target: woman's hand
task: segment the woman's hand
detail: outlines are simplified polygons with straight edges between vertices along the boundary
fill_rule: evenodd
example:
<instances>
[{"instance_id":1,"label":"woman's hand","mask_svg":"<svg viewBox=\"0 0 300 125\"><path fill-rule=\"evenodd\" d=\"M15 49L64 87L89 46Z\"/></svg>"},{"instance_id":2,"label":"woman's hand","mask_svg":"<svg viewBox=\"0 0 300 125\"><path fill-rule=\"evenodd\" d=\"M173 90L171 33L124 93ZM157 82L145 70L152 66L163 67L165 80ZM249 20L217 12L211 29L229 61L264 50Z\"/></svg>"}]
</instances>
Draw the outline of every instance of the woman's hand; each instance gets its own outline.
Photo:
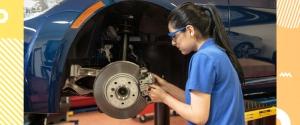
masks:
<instances>
[{"instance_id":1,"label":"woman's hand","mask_svg":"<svg viewBox=\"0 0 300 125\"><path fill-rule=\"evenodd\" d=\"M164 88L167 84L169 84L167 81L157 75L153 73L152 74L152 75L155 79L155 83L153 83L159 86Z\"/></svg>"},{"instance_id":2,"label":"woman's hand","mask_svg":"<svg viewBox=\"0 0 300 125\"><path fill-rule=\"evenodd\" d=\"M154 84L158 86L164 90L167 94L181 101L181 102L185 102L185 97L184 90L183 90L179 88L173 84L165 80L157 75L152 73L152 75L154 78L155 79Z\"/></svg>"},{"instance_id":3,"label":"woman's hand","mask_svg":"<svg viewBox=\"0 0 300 125\"><path fill-rule=\"evenodd\" d=\"M163 102L166 97L170 95L166 93L168 92L166 92L159 86L154 84L149 86L151 87L150 91L149 95L150 95L152 102Z\"/></svg>"}]
</instances>

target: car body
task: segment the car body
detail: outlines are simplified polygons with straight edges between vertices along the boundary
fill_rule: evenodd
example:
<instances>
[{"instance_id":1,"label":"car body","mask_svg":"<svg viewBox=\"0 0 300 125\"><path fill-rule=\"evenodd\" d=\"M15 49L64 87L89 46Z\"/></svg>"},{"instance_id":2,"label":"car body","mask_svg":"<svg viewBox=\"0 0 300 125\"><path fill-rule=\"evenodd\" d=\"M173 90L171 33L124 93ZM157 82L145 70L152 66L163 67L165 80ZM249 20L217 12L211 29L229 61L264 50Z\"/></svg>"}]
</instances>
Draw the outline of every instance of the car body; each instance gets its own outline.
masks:
<instances>
[{"instance_id":1,"label":"car body","mask_svg":"<svg viewBox=\"0 0 300 125\"><path fill-rule=\"evenodd\" d=\"M160 75L164 75L166 79L177 84L179 87L183 88L185 82L189 56L183 56L170 44L170 40L167 36L167 22L166 18L169 12L177 6L186 1L184 0L142 0L138 1L132 0L84 0L63 0L56 5L46 11L25 20L24 25L25 40L24 59L24 69L25 73L24 84L24 100L25 112L42 113L56 113L60 111L60 103L61 97L66 96L79 95L75 91L65 86L66 82L70 76L70 72L72 65L76 64L86 68L100 68L114 61L120 60L120 47L117 42L122 38L124 33L120 27L124 18L128 19L134 28L131 30L129 40L131 45L128 56L128 60L147 67L150 71ZM271 51L275 51L275 45L264 44L264 36L260 36L254 35L243 29L266 25L272 28L275 27L276 14L252 8L268 8L268 10L275 10L272 0L265 0L260 3L249 3L249 5L241 5L240 0L232 0L226 1L218 0L213 2L220 11L222 19L233 45L233 49L247 39L247 42L253 44L252 49L259 49L263 51L265 46L269 46ZM92 89L94 77L87 77L76 82L76 84L82 88L88 90ZM269 52L263 56L258 52L253 55L249 54L242 58L259 57L263 57L270 61L272 57L268 56ZM234 15L233 11L241 12L242 17L231 19ZM268 38L275 38L275 33L273 34L267 34ZM199 1L190 1L192 2L209 3L207 0ZM105 47L111 47L110 56ZM91 96L91 93L87 93L86 96ZM134 17L131 21L130 15ZM29 13L34 11L27 10Z\"/></svg>"}]
</instances>

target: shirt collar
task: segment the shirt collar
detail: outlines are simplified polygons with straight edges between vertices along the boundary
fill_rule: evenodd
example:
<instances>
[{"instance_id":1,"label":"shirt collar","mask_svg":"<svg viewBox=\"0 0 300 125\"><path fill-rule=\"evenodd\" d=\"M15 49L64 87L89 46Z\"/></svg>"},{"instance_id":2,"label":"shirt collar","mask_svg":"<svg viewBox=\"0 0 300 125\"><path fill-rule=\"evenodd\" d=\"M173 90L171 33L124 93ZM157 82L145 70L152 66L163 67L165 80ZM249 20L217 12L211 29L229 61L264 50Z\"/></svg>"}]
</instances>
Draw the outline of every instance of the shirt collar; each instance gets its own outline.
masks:
<instances>
[{"instance_id":1,"label":"shirt collar","mask_svg":"<svg viewBox=\"0 0 300 125\"><path fill-rule=\"evenodd\" d=\"M201 47L196 51L198 51L207 47L215 44L214 40L212 39L214 38L209 38L207 39L206 39L202 45L203 46L199 46Z\"/></svg>"},{"instance_id":2,"label":"shirt collar","mask_svg":"<svg viewBox=\"0 0 300 125\"><path fill-rule=\"evenodd\" d=\"M209 38L205 40L202 46L200 46L200 47L197 51L201 50L210 46L215 45L223 51L225 52L225 49L216 44L214 38Z\"/></svg>"}]
</instances>

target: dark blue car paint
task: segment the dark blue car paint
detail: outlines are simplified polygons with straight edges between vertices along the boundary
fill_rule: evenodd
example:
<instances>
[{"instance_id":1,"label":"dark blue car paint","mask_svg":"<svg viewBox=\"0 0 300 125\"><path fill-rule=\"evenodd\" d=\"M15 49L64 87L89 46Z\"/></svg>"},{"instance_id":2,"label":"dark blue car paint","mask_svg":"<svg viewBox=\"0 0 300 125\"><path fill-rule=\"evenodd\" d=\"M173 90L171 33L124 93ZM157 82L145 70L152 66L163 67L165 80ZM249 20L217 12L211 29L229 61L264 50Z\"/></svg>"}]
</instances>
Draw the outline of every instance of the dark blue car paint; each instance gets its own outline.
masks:
<instances>
[{"instance_id":1,"label":"dark blue car paint","mask_svg":"<svg viewBox=\"0 0 300 125\"><path fill-rule=\"evenodd\" d=\"M259 11L244 7L236 6L230 6L230 13L231 11L230 20L230 25L231 27L247 25L264 24L275 23L276 19L276 15L272 13L264 12ZM241 17L237 17L233 12L240 13L238 14L242 15Z\"/></svg>"},{"instance_id":2,"label":"dark blue car paint","mask_svg":"<svg viewBox=\"0 0 300 125\"><path fill-rule=\"evenodd\" d=\"M42 113L51 112L58 112L59 108L59 92L58 84L52 84L58 76L55 77L56 68L54 66L59 57L65 43L64 37L66 32L70 30L70 26L72 23L81 13L83 11L97 1L95 0L87 0L83 3L78 0L67 0L58 5L42 15L27 21L25 21L25 44L24 42L25 50L24 60L25 74L25 98L24 102L25 106L25 112L44 112ZM55 23L55 21L63 21L66 23ZM52 44L52 46L45 47L50 44ZM78 3L81 3L80 6L78 6ZM75 37L75 34L70 35ZM34 72L39 70L41 72ZM37 67L38 64L41 67ZM40 68L36 70L36 68Z\"/></svg>"}]
</instances>

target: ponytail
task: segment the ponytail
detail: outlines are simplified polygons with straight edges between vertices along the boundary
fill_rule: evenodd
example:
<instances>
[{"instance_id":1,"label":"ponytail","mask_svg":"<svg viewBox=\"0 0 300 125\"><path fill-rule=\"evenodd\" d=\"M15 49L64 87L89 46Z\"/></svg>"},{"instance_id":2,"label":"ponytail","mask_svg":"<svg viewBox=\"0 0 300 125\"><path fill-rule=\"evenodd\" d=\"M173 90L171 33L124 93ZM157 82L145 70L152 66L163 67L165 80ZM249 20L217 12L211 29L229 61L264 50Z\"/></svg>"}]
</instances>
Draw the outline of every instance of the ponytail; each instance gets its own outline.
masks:
<instances>
[{"instance_id":1,"label":"ponytail","mask_svg":"<svg viewBox=\"0 0 300 125\"><path fill-rule=\"evenodd\" d=\"M229 45L229 40L223 24L220 18L220 17L217 12L215 7L211 5L203 5L203 8L209 12L211 19L212 22L209 24L212 24L208 27L210 27L210 34L216 41L216 42L218 45L226 50L226 54L227 54L231 61L231 62L236 70L238 74L240 82L243 84L245 83L244 76L244 74L241 66L237 58L232 50Z\"/></svg>"}]
</instances>

